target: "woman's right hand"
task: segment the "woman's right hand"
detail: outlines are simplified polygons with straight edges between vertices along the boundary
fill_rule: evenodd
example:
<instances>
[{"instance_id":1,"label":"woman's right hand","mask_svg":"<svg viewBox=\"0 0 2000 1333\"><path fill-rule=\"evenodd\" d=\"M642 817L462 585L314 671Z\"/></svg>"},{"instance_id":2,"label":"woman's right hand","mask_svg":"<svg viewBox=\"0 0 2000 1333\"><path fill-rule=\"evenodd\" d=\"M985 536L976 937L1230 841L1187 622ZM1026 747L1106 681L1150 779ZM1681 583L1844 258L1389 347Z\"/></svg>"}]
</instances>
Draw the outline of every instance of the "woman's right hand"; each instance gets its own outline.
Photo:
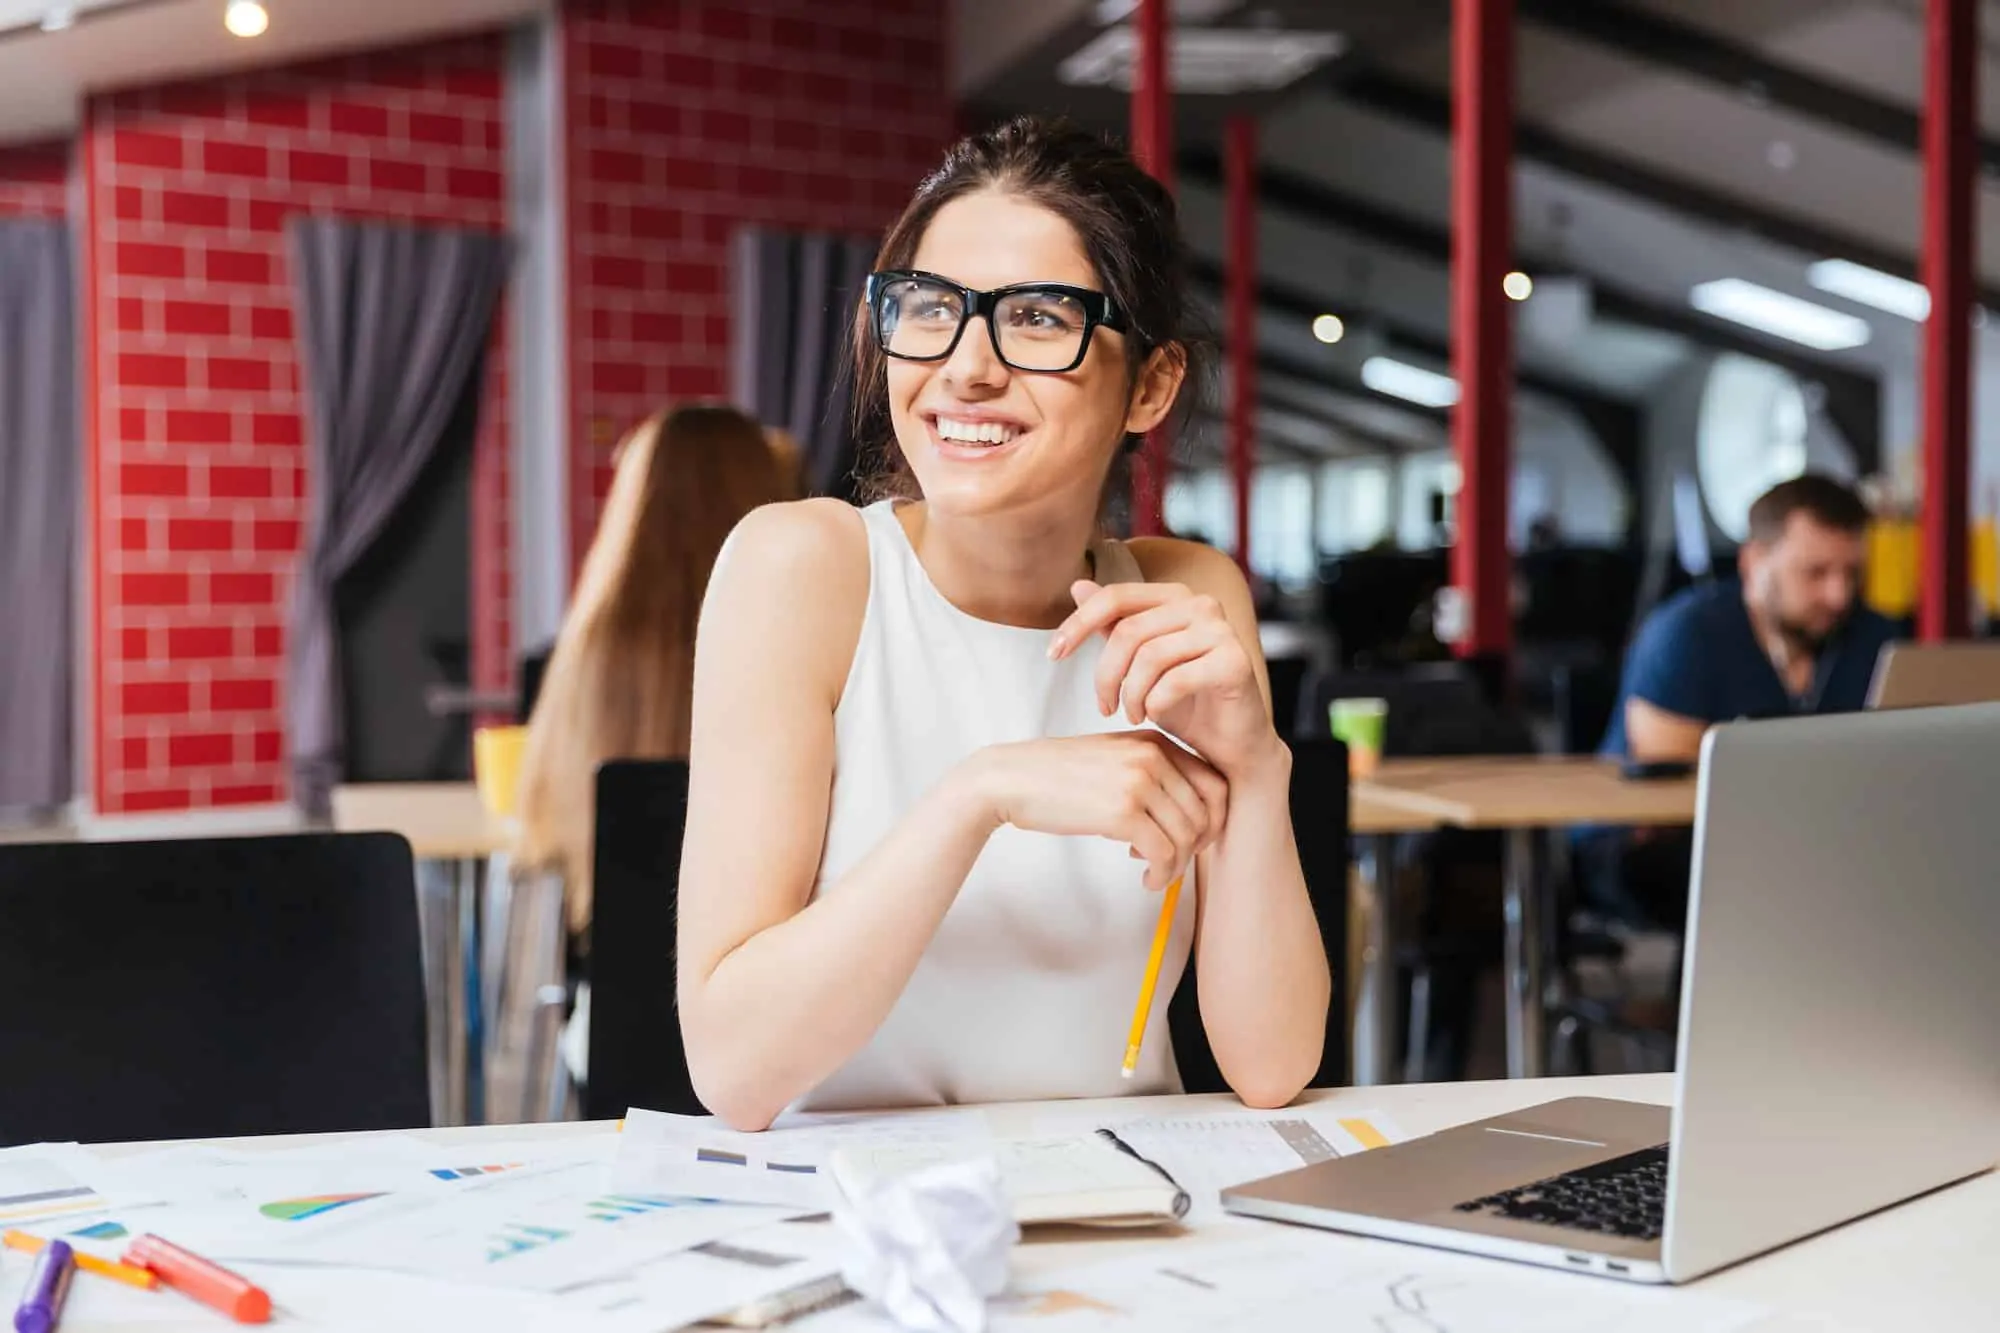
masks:
<instances>
[{"instance_id":1,"label":"woman's right hand","mask_svg":"<svg viewBox=\"0 0 2000 1333\"><path fill-rule=\"evenodd\" d=\"M1228 788L1225 779L1203 760L1158 731L1147 729L994 745L978 752L971 761L977 788L996 823L1055 835L1096 836L1128 843L1134 856L1146 862L1145 887L1158 891L1186 872L1195 855L1219 838L1227 813Z\"/></svg>"}]
</instances>

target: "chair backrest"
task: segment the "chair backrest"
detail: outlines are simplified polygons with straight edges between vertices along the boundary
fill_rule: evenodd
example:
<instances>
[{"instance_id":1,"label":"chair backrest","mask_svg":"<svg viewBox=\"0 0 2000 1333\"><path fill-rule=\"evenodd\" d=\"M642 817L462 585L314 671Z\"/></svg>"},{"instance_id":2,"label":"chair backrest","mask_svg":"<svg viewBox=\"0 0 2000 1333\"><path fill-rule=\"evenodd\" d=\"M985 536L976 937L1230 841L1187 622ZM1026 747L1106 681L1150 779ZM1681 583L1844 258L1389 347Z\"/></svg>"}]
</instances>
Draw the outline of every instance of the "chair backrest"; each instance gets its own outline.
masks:
<instances>
[{"instance_id":1,"label":"chair backrest","mask_svg":"<svg viewBox=\"0 0 2000 1333\"><path fill-rule=\"evenodd\" d=\"M1349 872L1349 782L1347 748L1336 740L1324 739L1294 741L1290 801L1293 826L1308 891L1334 980L1321 1061L1312 1087L1341 1086L1347 1081L1347 1040L1344 971L1346 954ZM1184 1087L1190 1093L1228 1091L1200 1018L1196 968L1190 965L1170 1002L1169 1029Z\"/></svg>"},{"instance_id":2,"label":"chair backrest","mask_svg":"<svg viewBox=\"0 0 2000 1333\"><path fill-rule=\"evenodd\" d=\"M686 819L688 768L684 761L616 760L603 763L597 773L590 976L591 991L587 1082L582 1102L586 1118L618 1118L633 1107L684 1114L705 1114L692 1088L675 1002L675 899Z\"/></svg>"},{"instance_id":3,"label":"chair backrest","mask_svg":"<svg viewBox=\"0 0 2000 1333\"><path fill-rule=\"evenodd\" d=\"M0 846L0 1071L0 1146L47 1140L105 1141L425 1127L430 1124L424 980L413 866L408 842L394 834L311 834L274 837Z\"/></svg>"}]
</instances>

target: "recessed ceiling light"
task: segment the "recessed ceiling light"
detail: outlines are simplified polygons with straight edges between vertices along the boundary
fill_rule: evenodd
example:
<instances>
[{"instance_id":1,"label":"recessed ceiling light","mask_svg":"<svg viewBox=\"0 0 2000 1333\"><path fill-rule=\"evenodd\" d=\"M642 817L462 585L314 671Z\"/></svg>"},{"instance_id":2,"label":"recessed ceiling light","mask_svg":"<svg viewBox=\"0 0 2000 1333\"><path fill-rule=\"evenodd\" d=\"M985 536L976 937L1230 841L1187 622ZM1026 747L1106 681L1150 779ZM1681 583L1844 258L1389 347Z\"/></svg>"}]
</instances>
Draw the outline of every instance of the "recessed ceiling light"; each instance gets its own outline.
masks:
<instances>
[{"instance_id":1,"label":"recessed ceiling light","mask_svg":"<svg viewBox=\"0 0 2000 1333\"><path fill-rule=\"evenodd\" d=\"M1870 327L1862 318L1809 302L1739 278L1723 278L1699 284L1690 291L1690 304L1699 311L1820 350L1842 350L1863 346L1870 341Z\"/></svg>"},{"instance_id":2,"label":"recessed ceiling light","mask_svg":"<svg viewBox=\"0 0 2000 1333\"><path fill-rule=\"evenodd\" d=\"M1181 26L1170 31L1168 46L1169 85L1178 94L1225 94L1275 90L1292 83L1316 67L1346 51L1347 37L1337 32L1272 31ZM1108 28L1058 64L1058 79L1072 86L1107 86L1130 91L1138 39L1129 24Z\"/></svg>"},{"instance_id":3,"label":"recessed ceiling light","mask_svg":"<svg viewBox=\"0 0 2000 1333\"><path fill-rule=\"evenodd\" d=\"M1360 372L1363 385L1375 391L1429 407L1443 408L1455 405L1459 399L1459 389L1452 377L1384 356L1374 356L1363 362Z\"/></svg>"},{"instance_id":4,"label":"recessed ceiling light","mask_svg":"<svg viewBox=\"0 0 2000 1333\"><path fill-rule=\"evenodd\" d=\"M1514 270L1505 275L1502 284L1504 294L1510 299L1517 302L1526 301L1533 293L1534 283L1531 277L1525 272Z\"/></svg>"},{"instance_id":5,"label":"recessed ceiling light","mask_svg":"<svg viewBox=\"0 0 2000 1333\"><path fill-rule=\"evenodd\" d=\"M240 38L252 38L263 34L269 28L269 15L264 5L257 0L231 0L225 11L225 26L230 33Z\"/></svg>"},{"instance_id":6,"label":"recessed ceiling light","mask_svg":"<svg viewBox=\"0 0 2000 1333\"><path fill-rule=\"evenodd\" d=\"M1323 343L1336 345L1345 335L1344 321L1334 314L1328 313L1314 318L1311 327L1314 337Z\"/></svg>"},{"instance_id":7,"label":"recessed ceiling light","mask_svg":"<svg viewBox=\"0 0 2000 1333\"><path fill-rule=\"evenodd\" d=\"M1809 265L1806 279L1816 289L1920 323L1927 318L1930 308L1930 294L1922 284L1843 259L1827 259Z\"/></svg>"}]
</instances>

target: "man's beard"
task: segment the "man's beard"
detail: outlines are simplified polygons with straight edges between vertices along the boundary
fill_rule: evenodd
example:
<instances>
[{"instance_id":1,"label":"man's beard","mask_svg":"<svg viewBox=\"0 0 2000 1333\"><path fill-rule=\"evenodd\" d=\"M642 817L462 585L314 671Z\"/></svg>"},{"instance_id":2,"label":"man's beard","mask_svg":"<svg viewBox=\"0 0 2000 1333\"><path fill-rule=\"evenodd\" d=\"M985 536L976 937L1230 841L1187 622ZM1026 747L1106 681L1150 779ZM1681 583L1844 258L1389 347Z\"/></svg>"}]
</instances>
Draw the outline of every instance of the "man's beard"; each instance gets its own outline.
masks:
<instances>
[{"instance_id":1,"label":"man's beard","mask_svg":"<svg viewBox=\"0 0 2000 1333\"><path fill-rule=\"evenodd\" d=\"M1792 652L1816 657L1839 630L1843 620L1836 620L1823 632L1774 615L1773 621L1776 632Z\"/></svg>"}]
</instances>

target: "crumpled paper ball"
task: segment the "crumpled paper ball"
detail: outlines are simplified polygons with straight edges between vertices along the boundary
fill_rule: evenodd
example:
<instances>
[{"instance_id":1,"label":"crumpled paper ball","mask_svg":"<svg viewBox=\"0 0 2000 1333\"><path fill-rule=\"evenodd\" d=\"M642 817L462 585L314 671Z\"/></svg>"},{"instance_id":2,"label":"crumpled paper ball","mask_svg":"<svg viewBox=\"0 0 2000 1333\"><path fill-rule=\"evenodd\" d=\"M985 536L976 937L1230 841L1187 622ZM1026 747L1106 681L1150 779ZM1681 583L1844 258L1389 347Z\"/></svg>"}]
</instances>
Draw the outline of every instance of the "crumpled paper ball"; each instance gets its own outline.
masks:
<instances>
[{"instance_id":1,"label":"crumpled paper ball","mask_svg":"<svg viewBox=\"0 0 2000 1333\"><path fill-rule=\"evenodd\" d=\"M832 1217L850 1243L842 1272L848 1287L879 1304L901 1328L926 1333L983 1333L987 1322L987 1299L1003 1292L1008 1284L1010 1252L1020 1235L994 1159L985 1158L938 1165L880 1182L858 1197L847 1196Z\"/></svg>"}]
</instances>

